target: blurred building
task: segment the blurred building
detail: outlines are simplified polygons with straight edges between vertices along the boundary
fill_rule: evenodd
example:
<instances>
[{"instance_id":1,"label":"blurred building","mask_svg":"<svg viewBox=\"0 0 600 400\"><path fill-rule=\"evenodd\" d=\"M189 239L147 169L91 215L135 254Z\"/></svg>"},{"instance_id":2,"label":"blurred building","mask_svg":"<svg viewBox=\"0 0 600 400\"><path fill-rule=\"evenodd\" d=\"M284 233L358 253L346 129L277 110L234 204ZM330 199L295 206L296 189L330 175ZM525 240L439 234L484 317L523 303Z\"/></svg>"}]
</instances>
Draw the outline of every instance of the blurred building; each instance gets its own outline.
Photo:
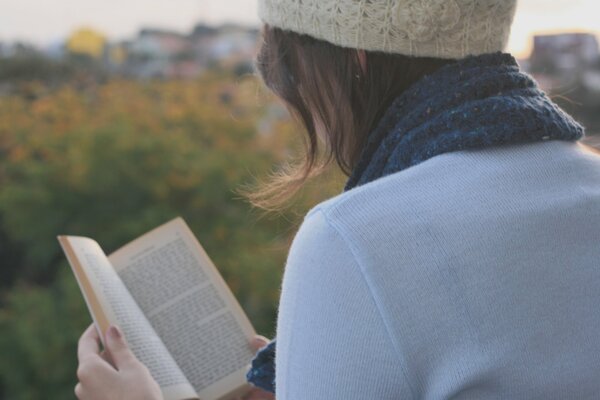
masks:
<instances>
[{"instance_id":1,"label":"blurred building","mask_svg":"<svg viewBox=\"0 0 600 400\"><path fill-rule=\"evenodd\" d=\"M600 133L600 49L597 37L590 33L565 33L552 35L538 35L533 38L534 44L530 58L526 64L528 70L536 79L542 88L549 93L558 103L587 127L590 134Z\"/></svg>"},{"instance_id":2,"label":"blurred building","mask_svg":"<svg viewBox=\"0 0 600 400\"><path fill-rule=\"evenodd\" d=\"M600 54L598 41L595 35L588 33L564 33L566 34L544 35L536 35L533 40L534 42L533 49L530 60L532 70L556 72L563 71L572 71L573 69L585 66L595 62L600 58Z\"/></svg>"},{"instance_id":3,"label":"blurred building","mask_svg":"<svg viewBox=\"0 0 600 400\"><path fill-rule=\"evenodd\" d=\"M191 51L191 44L187 36L177 32L157 29L152 29L148 28L140 31L137 37L126 44L127 49L125 57L126 70L128 74L141 78L168 78L194 76L198 74L198 68L193 68L189 71L182 72L182 65L189 64L189 61L193 59Z\"/></svg>"},{"instance_id":4,"label":"blurred building","mask_svg":"<svg viewBox=\"0 0 600 400\"><path fill-rule=\"evenodd\" d=\"M219 61L222 64L233 65L253 59L256 49L258 37L259 33L257 29L253 29L231 24L221 26L211 35L209 40L205 41L201 39L196 41L196 49L201 50L197 54L199 58L209 62ZM199 31L197 27L194 31Z\"/></svg>"},{"instance_id":5,"label":"blurred building","mask_svg":"<svg viewBox=\"0 0 600 400\"><path fill-rule=\"evenodd\" d=\"M533 39L533 49L528 62L528 70L535 75L545 89L550 90L562 86L571 86L578 75L589 69L600 60L600 51L597 37L590 33L565 33L550 35L536 35Z\"/></svg>"},{"instance_id":6,"label":"blurred building","mask_svg":"<svg viewBox=\"0 0 600 400\"><path fill-rule=\"evenodd\" d=\"M213 67L239 67L239 64L250 68L258 37L258 30L230 24L217 27L199 24L193 30L190 34L182 34L177 32L154 29L142 29L137 37L126 44L126 53L123 71L129 76L141 78L164 78L169 79L176 78L187 79L196 77L206 69Z\"/></svg>"}]
</instances>

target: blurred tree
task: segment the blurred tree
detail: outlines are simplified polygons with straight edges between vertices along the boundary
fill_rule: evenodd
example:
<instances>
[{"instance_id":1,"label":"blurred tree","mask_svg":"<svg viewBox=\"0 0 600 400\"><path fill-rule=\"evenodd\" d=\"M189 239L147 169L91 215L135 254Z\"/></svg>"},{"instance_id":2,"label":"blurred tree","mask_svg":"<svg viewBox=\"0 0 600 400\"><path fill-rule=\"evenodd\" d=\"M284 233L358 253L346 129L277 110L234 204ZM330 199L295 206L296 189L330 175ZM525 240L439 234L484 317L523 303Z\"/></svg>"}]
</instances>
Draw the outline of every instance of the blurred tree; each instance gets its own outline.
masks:
<instances>
[{"instance_id":1,"label":"blurred tree","mask_svg":"<svg viewBox=\"0 0 600 400\"><path fill-rule=\"evenodd\" d=\"M26 284L18 284L6 297L7 306L0 310L0 379L7 399L73 399L74 378L73 373L76 369L77 363L75 348L80 332L90 323L77 286L68 270L64 268L56 281L50 287L38 287Z\"/></svg>"},{"instance_id":2,"label":"blurred tree","mask_svg":"<svg viewBox=\"0 0 600 400\"><path fill-rule=\"evenodd\" d=\"M2 260L2 268L0 268L0 294L4 291L13 285L20 271L16 267L23 259L23 248L10 240L6 232L0 228L0 260ZM0 308L3 306L3 297L0 295ZM0 227L4 226L3 225L0 217Z\"/></svg>"},{"instance_id":3,"label":"blurred tree","mask_svg":"<svg viewBox=\"0 0 600 400\"><path fill-rule=\"evenodd\" d=\"M103 34L89 27L84 27L73 32L68 38L66 43L66 47L69 52L73 54L84 55L94 59L100 59L103 55L107 43L106 38Z\"/></svg>"},{"instance_id":4,"label":"blurred tree","mask_svg":"<svg viewBox=\"0 0 600 400\"><path fill-rule=\"evenodd\" d=\"M308 187L288 212L265 218L234 193L235 189L270 170L273 164L283 160L298 142L296 129L271 106L273 99L265 94L253 76L240 77L221 72L206 75L194 82L145 82L115 81L78 90L66 85L54 91L42 85L32 86L36 96L11 95L0 98L0 251L2 279L7 278L0 290L0 388L7 399L70 399L75 382L76 340L90 320L82 298L56 241L56 235L65 233L90 236L96 239L108 253L150 229L179 215L185 218L225 278L258 331L268 337L274 334L281 276L289 243L306 209L339 190L339 183L329 178Z\"/></svg>"},{"instance_id":5,"label":"blurred tree","mask_svg":"<svg viewBox=\"0 0 600 400\"><path fill-rule=\"evenodd\" d=\"M9 58L0 59L0 83L7 83L42 81L51 84L58 81L65 81L72 78L76 71L75 66L64 61L57 61L46 58L41 55L34 53L32 54L21 55Z\"/></svg>"}]
</instances>

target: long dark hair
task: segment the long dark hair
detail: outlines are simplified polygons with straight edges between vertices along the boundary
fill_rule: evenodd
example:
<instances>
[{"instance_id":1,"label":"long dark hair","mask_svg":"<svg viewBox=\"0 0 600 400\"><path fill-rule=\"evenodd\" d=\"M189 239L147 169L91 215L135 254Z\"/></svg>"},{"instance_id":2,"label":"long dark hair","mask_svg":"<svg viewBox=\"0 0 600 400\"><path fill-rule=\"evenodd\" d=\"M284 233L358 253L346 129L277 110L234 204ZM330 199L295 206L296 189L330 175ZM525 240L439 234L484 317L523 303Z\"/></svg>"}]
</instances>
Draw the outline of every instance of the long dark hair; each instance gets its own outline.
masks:
<instances>
[{"instance_id":1,"label":"long dark hair","mask_svg":"<svg viewBox=\"0 0 600 400\"><path fill-rule=\"evenodd\" d=\"M394 99L420 78L453 61L448 59L417 57L366 51L366 71L362 68L357 50L338 46L309 36L264 25L262 35L262 43L255 60L255 66L266 86L282 100L293 117L301 122L306 132L304 140L305 151L299 163L284 165L279 172L273 175L271 181L250 192L244 193L253 204L264 209L277 210L298 191L309 177L319 174L334 160L345 174L349 175L356 164L368 137ZM326 133L323 147L319 143L315 121L319 121Z\"/></svg>"}]
</instances>

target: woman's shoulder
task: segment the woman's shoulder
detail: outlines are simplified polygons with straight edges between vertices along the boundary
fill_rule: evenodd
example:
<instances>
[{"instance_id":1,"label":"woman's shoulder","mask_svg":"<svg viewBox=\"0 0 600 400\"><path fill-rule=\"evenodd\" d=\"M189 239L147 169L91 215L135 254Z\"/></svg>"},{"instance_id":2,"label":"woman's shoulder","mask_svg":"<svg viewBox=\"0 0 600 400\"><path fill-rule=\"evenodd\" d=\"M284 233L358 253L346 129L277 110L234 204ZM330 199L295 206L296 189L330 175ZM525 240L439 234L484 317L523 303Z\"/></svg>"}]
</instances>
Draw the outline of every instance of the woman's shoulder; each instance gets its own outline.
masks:
<instances>
[{"instance_id":1,"label":"woman's shoulder","mask_svg":"<svg viewBox=\"0 0 600 400\"><path fill-rule=\"evenodd\" d=\"M341 194L316 206L308 213L294 241L284 278L277 334L284 361L288 354L298 359L283 362L277 371L282 387L292 380L287 378L288 365L300 365L299 359L314 363L315 355L332 362L316 364L346 368L336 373L311 368L305 369L306 379L293 381L299 393L320 377L346 376L348 366L366 362L375 382L379 382L378 373L392 370L395 375L388 381L410 396L411 383L434 377L444 378L443 372L471 365L477 379L478 371L490 371L490 359L513 367L498 370L488 378L498 382L524 382L521 393L546 390L548 369L535 368L556 362L556 354L563 354L575 368L571 376L583 376L591 382L598 353L596 322L589 323L599 301L597 286L600 281L598 237L600 222L600 157L574 144L557 142L448 153ZM377 333L382 347L376 352L357 355L355 359L339 363L342 355L355 356L347 348L360 348L363 333L370 339ZM566 315L572 316L567 324L555 323ZM379 355L389 355L390 360L374 360ZM557 297L576 300L556 302ZM377 368L389 362L392 368ZM550 347L554 352L539 352ZM579 351L584 342L587 351ZM314 344L323 345L315 352Z\"/></svg>"},{"instance_id":2,"label":"woman's shoulder","mask_svg":"<svg viewBox=\"0 0 600 400\"><path fill-rule=\"evenodd\" d=\"M561 141L549 141L452 152L439 155L407 169L389 175L342 193L315 206L306 214L301 230L308 231L313 236L319 231L354 238L353 242L369 239L384 240L386 235L398 237L436 230L436 226L475 224L482 219L504 218L505 214L536 202L540 208L548 208L553 200L568 197L576 199L580 190L585 189L586 195L600 195L600 157L577 143Z\"/></svg>"}]
</instances>

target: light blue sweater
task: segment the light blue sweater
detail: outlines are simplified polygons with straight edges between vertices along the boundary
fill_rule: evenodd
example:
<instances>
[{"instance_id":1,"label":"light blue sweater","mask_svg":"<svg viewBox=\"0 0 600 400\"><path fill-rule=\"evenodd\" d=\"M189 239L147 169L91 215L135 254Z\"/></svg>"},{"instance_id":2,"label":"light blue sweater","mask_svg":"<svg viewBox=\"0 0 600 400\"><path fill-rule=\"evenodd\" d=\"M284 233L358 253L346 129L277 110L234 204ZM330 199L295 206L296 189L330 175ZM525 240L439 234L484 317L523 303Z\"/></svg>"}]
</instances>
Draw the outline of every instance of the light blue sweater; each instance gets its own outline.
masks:
<instances>
[{"instance_id":1,"label":"light blue sweater","mask_svg":"<svg viewBox=\"0 0 600 400\"><path fill-rule=\"evenodd\" d=\"M436 156L419 164L351 190L318 205L308 213L292 244L283 278L277 325L276 393L277 400L432 399L600 399L600 156L583 149L577 142L548 141L451 152Z\"/></svg>"}]
</instances>

